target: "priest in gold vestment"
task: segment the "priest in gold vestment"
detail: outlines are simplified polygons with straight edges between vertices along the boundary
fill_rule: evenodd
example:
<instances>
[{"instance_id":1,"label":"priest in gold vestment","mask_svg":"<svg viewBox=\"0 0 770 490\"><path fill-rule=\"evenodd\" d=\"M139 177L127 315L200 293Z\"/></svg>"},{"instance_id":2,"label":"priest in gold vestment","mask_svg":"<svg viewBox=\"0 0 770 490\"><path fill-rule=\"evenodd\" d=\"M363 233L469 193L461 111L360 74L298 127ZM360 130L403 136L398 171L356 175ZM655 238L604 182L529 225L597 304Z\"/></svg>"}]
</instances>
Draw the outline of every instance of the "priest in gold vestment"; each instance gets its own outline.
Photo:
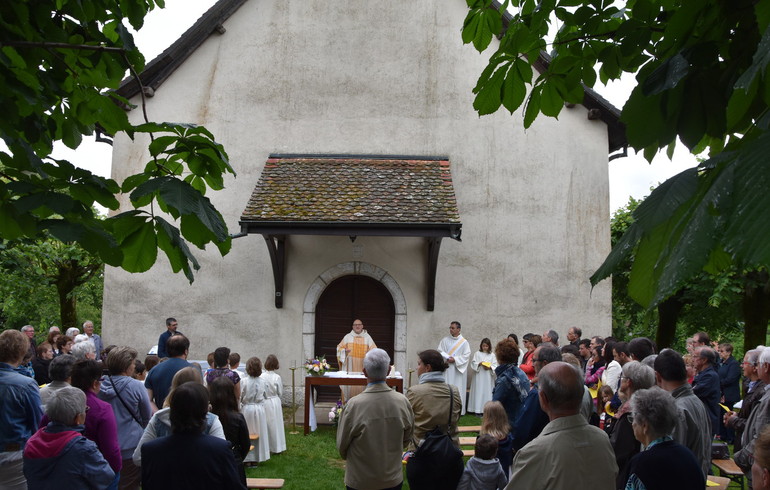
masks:
<instances>
[{"instance_id":1,"label":"priest in gold vestment","mask_svg":"<svg viewBox=\"0 0 770 490\"><path fill-rule=\"evenodd\" d=\"M365 331L362 321L359 319L354 320L351 332L347 334L337 346L337 356L339 364L339 370L354 373L361 373L363 368L363 359L368 351L377 347L370 335ZM341 386L342 396L343 403L352 397L362 392L364 388L363 386Z\"/></svg>"}]
</instances>

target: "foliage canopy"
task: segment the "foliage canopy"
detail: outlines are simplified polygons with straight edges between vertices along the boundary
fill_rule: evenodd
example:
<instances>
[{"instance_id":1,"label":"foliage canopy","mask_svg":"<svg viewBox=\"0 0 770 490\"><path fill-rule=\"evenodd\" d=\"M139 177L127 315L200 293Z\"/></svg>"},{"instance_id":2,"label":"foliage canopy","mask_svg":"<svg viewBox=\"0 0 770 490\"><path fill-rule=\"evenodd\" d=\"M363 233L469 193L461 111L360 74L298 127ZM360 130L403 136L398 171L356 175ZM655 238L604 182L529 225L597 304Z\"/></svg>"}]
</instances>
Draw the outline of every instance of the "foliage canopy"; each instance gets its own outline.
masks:
<instances>
[{"instance_id":1,"label":"foliage canopy","mask_svg":"<svg viewBox=\"0 0 770 490\"><path fill-rule=\"evenodd\" d=\"M48 234L64 242L76 242L106 263L133 272L147 271L156 261L158 248L166 254L174 272L183 271L191 283L198 264L187 243L202 249L211 242L225 255L230 249L230 237L222 217L205 195L207 188L218 190L224 188L223 175L233 172L224 149L205 128L187 124L149 122L136 126L130 124L125 109L130 104L114 92L128 70L135 77L144 68L144 58L135 46L127 24L138 30L149 10L164 6L163 0L40 0L0 2L0 133L7 148L0 148L0 238L7 240L41 237ZM112 136L124 131L131 138L137 133L150 133L150 158L143 170L120 183L95 175L67 161L50 157L55 141L76 149L84 136L98 131ZM92 208L95 202L111 210L119 209L118 195L126 193L134 209L100 220Z\"/></svg>"},{"instance_id":2,"label":"foliage canopy","mask_svg":"<svg viewBox=\"0 0 770 490\"><path fill-rule=\"evenodd\" d=\"M633 265L628 282L629 294L645 308L660 303L675 293L689 279L704 271L715 273L731 268L769 267L770 261L770 168L766 161L770 145L770 2L705 0L696 2L681 0L541 0L505 0L501 5L491 0L467 0L469 11L462 30L463 41L482 51L488 48L494 35L501 39L474 89L476 110L482 115L497 111L502 106L512 112L523 106L524 127L529 127L540 113L557 118L565 103L582 103L585 87L619 78L624 73L636 73L637 84L622 110L621 120L626 124L628 143L649 160L663 148L671 156L678 139L694 153L708 152L710 157L696 168L687 170L661 184L634 212L634 221L590 281L594 284L607 277L633 254ZM546 62L543 71L532 70L540 58ZM510 18L503 15L509 9L513 12Z\"/></svg>"}]
</instances>

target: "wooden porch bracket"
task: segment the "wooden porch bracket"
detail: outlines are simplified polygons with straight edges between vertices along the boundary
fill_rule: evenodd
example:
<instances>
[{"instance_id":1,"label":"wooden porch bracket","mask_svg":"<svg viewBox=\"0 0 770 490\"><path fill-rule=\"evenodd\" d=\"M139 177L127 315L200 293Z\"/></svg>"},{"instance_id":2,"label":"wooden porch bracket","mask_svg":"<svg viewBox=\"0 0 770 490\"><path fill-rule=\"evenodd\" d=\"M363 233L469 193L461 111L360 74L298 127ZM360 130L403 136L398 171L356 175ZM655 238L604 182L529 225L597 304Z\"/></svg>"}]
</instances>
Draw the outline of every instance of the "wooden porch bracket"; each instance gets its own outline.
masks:
<instances>
[{"instance_id":1,"label":"wooden porch bracket","mask_svg":"<svg viewBox=\"0 0 770 490\"><path fill-rule=\"evenodd\" d=\"M442 238L440 237L432 237L428 239L427 284L427 311L434 311L435 295L435 288L437 268L439 251Z\"/></svg>"},{"instance_id":2,"label":"wooden porch bracket","mask_svg":"<svg viewBox=\"0 0 770 490\"><path fill-rule=\"evenodd\" d=\"M276 308L282 308L283 302L284 283L286 262L285 245L286 235L267 235L263 235L266 242L272 266L275 286L275 304Z\"/></svg>"}]
</instances>

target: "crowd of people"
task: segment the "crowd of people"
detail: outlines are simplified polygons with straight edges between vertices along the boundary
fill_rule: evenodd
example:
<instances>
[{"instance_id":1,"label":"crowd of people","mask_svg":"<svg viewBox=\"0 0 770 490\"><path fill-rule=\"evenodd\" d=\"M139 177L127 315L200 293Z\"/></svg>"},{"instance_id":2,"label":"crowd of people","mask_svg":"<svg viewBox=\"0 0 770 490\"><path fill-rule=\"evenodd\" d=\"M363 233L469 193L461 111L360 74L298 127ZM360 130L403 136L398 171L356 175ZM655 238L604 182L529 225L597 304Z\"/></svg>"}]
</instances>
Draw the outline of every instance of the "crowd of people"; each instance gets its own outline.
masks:
<instances>
[{"instance_id":1,"label":"crowd of people","mask_svg":"<svg viewBox=\"0 0 770 490\"><path fill-rule=\"evenodd\" d=\"M402 488L402 463L411 489L520 489L585 487L607 489L705 488L711 465L712 440L719 439L735 444L735 461L748 477L750 489L770 489L770 393L770 349L760 346L747 352L741 365L732 357L733 345L712 343L704 331L687 340L687 353L658 348L649 338L634 338L627 342L608 337L581 338L583 332L575 326L568 330L566 345L560 345L557 331L523 335L521 349L516 334L494 343L485 337L474 354L461 334L460 322L452 322L449 334L436 349L419 352L417 364L418 383L401 396L384 386L389 359L383 350L372 348L363 355L363 370L369 382L363 393L349 400L341 414L336 445L347 462L345 481L347 488ZM466 409L482 416L481 432L475 443L474 456L463 467L457 422ZM741 398L741 370L744 378L743 403L734 411L721 408L734 406ZM365 466L356 458L374 452ZM437 442L442 437L454 452Z\"/></svg>"},{"instance_id":2,"label":"crowd of people","mask_svg":"<svg viewBox=\"0 0 770 490\"><path fill-rule=\"evenodd\" d=\"M126 346L104 346L91 321L83 325L84 333L70 329L64 335L54 326L45 342L36 345L32 325L0 333L0 489L109 489L212 488L246 488L245 464L267 460L269 456L286 450L281 404L282 386L277 357L268 355L264 367L259 357L248 358L244 375L239 374L240 356L221 346L209 355L209 368L204 371L199 363L187 361L191 341L177 330L177 320L169 318L158 345L158 355L148 355L142 362L136 350Z\"/></svg>"},{"instance_id":3,"label":"crowd of people","mask_svg":"<svg viewBox=\"0 0 770 490\"><path fill-rule=\"evenodd\" d=\"M523 335L521 348L516 334L496 342L484 337L475 353L455 321L436 349L421 351L417 359L418 381L402 395L386 386L392 359L373 343L358 319L337 349L342 365L363 372L369 382L361 392L347 392L337 431L337 448L346 461L345 484L350 489L398 489L403 485L404 464L411 489L566 488L577 484L606 489L704 488L711 464L712 441L717 438L734 444L734 459L754 489L770 489L770 348L760 346L745 353L742 364L732 357L733 345L713 343L703 331L688 339L686 353L657 348L650 339L581 338L582 330L571 326L563 346L556 331ZM32 326L0 333L0 488L201 488L214 481L224 488L245 488L245 466L286 450L280 398L283 390L275 355L245 360L245 374L239 373L240 356L223 346L208 355L209 369L187 361L190 342L177 328L177 320L168 318L156 354L139 361L137 351L128 346L105 346L88 321L83 332L51 330L46 341L36 345ZM473 456L465 465L459 447L458 420L467 411L483 416Z\"/></svg>"}]
</instances>

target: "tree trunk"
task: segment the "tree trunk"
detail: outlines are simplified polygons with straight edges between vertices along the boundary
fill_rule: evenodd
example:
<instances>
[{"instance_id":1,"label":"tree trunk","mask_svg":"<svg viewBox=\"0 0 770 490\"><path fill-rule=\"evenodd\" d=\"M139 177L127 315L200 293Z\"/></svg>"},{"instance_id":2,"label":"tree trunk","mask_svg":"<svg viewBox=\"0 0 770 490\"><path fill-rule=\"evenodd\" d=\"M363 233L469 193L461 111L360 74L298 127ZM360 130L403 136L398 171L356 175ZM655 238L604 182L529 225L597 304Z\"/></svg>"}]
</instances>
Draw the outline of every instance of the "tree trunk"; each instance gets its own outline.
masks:
<instances>
[{"instance_id":1,"label":"tree trunk","mask_svg":"<svg viewBox=\"0 0 770 490\"><path fill-rule=\"evenodd\" d=\"M768 321L770 320L770 276L766 270L751 271L746 274L746 278L742 303L742 308L744 323L744 352L766 343Z\"/></svg>"},{"instance_id":2,"label":"tree trunk","mask_svg":"<svg viewBox=\"0 0 770 490\"><path fill-rule=\"evenodd\" d=\"M679 314L685 304L679 299L683 296L681 290L674 295L665 300L657 306L659 320L656 338L656 342L658 350L671 346L675 340L677 323Z\"/></svg>"},{"instance_id":3,"label":"tree trunk","mask_svg":"<svg viewBox=\"0 0 770 490\"><path fill-rule=\"evenodd\" d=\"M77 300L76 296L72 294L75 288L78 284L78 265L77 261L67 261L60 264L58 268L58 276L55 282L59 298L62 333L68 328L77 327L77 311L76 306Z\"/></svg>"}]
</instances>

